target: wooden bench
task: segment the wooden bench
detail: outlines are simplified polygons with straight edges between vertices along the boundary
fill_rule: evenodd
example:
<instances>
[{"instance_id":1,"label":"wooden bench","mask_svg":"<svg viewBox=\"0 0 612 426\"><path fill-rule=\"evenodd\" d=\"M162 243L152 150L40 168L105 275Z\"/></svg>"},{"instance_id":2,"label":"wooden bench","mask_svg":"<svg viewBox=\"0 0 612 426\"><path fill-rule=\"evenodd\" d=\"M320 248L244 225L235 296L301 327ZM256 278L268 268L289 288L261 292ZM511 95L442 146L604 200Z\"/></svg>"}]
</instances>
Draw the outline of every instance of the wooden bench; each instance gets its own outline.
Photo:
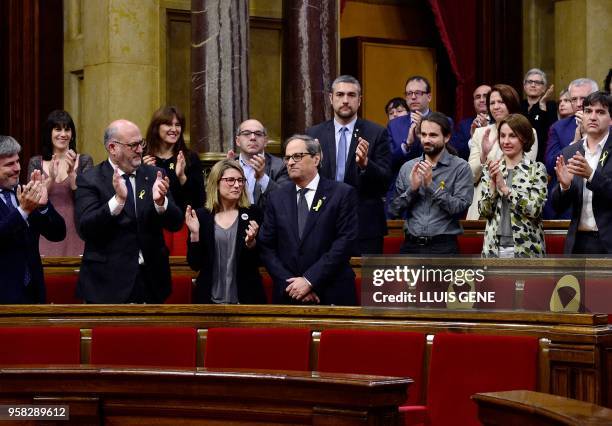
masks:
<instances>
[{"instance_id":1,"label":"wooden bench","mask_svg":"<svg viewBox=\"0 0 612 426\"><path fill-rule=\"evenodd\" d=\"M400 417L397 406L405 400L410 379L405 378L347 375L300 372L187 369L164 369L76 366L26 368L25 367L0 367L0 404L68 405L70 409L70 420L80 424L165 424L198 425L206 421L216 424L230 423L234 425L262 424L343 425L400 425Z\"/></svg>"}]
</instances>

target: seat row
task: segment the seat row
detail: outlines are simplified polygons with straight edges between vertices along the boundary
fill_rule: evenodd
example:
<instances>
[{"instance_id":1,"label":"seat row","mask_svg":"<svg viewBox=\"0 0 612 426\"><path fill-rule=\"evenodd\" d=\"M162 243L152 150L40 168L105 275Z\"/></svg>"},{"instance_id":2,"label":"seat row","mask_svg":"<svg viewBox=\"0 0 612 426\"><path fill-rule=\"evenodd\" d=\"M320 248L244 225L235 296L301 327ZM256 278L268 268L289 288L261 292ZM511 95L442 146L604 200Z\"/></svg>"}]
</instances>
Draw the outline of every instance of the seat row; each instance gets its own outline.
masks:
<instances>
[{"instance_id":1,"label":"seat row","mask_svg":"<svg viewBox=\"0 0 612 426\"><path fill-rule=\"evenodd\" d=\"M538 359L545 353L536 337L444 333L428 336L422 333L400 331L329 329L318 333L306 328L211 328L203 331L188 327L131 327L115 326L81 330L77 328L55 327L0 328L0 366L12 364L78 364L84 361L99 365L171 367L241 368L250 369L292 370L408 377L413 379L406 402L400 408L407 424L446 425L450 424L477 425L476 405L469 399L474 393L538 388Z\"/></svg>"}]
</instances>

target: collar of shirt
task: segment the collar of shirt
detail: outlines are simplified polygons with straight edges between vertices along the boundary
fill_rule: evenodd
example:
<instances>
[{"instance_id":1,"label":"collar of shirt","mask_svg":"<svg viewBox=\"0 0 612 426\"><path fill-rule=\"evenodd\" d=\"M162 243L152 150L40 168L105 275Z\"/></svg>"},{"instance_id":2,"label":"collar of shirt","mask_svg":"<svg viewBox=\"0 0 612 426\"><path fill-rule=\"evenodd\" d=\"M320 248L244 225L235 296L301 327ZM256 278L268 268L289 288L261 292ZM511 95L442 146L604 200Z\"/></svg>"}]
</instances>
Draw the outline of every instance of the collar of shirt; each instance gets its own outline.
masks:
<instances>
[{"instance_id":1,"label":"collar of shirt","mask_svg":"<svg viewBox=\"0 0 612 426\"><path fill-rule=\"evenodd\" d=\"M118 169L120 176L122 176L127 173L125 172L117 166L119 165L114 164L110 158L108 158L108 161L111 166L114 169L112 170ZM136 171L135 169L131 174L131 178L135 177Z\"/></svg>"},{"instance_id":2,"label":"collar of shirt","mask_svg":"<svg viewBox=\"0 0 612 426\"><path fill-rule=\"evenodd\" d=\"M453 155L449 153L446 148L442 151L442 152L436 164L436 166L441 165L448 166L451 160L451 157L449 156Z\"/></svg>"},{"instance_id":3,"label":"collar of shirt","mask_svg":"<svg viewBox=\"0 0 612 426\"><path fill-rule=\"evenodd\" d=\"M309 209L311 208L314 198L315 194L317 190L320 179L320 176L317 172L316 176L304 187L309 189L305 196ZM301 189L299 186L295 185L296 190L296 200L299 201L299 194L297 191Z\"/></svg>"},{"instance_id":4,"label":"collar of shirt","mask_svg":"<svg viewBox=\"0 0 612 426\"><path fill-rule=\"evenodd\" d=\"M598 151L604 150L603 149L608 138L610 133L609 132L604 135L604 137L598 142L597 143L598 147ZM590 151L588 151L587 137L589 136L585 136L582 141L582 145L585 152L585 153Z\"/></svg>"},{"instance_id":5,"label":"collar of shirt","mask_svg":"<svg viewBox=\"0 0 612 426\"><path fill-rule=\"evenodd\" d=\"M355 116L351 122L345 125L341 124L334 119L334 126L335 130L336 140L338 140L340 136L340 129L345 126L348 130L347 135L347 141L350 142L350 139L354 131L354 128L357 120L357 116Z\"/></svg>"}]
</instances>

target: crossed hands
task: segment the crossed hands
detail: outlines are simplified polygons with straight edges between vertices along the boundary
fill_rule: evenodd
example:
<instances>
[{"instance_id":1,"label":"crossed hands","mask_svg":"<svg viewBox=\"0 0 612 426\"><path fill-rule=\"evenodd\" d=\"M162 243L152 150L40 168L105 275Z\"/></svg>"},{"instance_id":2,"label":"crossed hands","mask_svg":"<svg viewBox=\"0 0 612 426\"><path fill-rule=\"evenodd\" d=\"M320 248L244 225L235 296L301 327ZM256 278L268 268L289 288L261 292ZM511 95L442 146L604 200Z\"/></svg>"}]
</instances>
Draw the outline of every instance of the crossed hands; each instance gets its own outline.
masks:
<instances>
[{"instance_id":1,"label":"crossed hands","mask_svg":"<svg viewBox=\"0 0 612 426\"><path fill-rule=\"evenodd\" d=\"M505 196L509 193L509 189L504 179L500 168L501 160L488 160L486 164L490 174L491 180L490 186L492 191L498 190L500 192Z\"/></svg>"},{"instance_id":2,"label":"crossed hands","mask_svg":"<svg viewBox=\"0 0 612 426\"><path fill-rule=\"evenodd\" d=\"M310 303L319 304L320 300L316 293L312 289L310 285L304 277L293 277L286 280L289 284L286 288L286 292L294 299L300 301L304 303Z\"/></svg>"}]
</instances>

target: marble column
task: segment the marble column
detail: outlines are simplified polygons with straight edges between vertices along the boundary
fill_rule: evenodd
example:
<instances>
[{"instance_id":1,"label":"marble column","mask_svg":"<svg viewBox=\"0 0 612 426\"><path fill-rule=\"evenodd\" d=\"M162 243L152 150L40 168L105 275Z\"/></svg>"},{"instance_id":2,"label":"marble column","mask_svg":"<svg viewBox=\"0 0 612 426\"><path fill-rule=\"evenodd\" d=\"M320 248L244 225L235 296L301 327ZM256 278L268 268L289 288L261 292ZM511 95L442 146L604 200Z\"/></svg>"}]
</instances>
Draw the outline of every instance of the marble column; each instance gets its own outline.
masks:
<instances>
[{"instance_id":1,"label":"marble column","mask_svg":"<svg viewBox=\"0 0 612 426\"><path fill-rule=\"evenodd\" d=\"M192 119L191 136L191 148L198 152L218 157L232 147L234 132L239 123L248 117L248 33L249 21L248 0L191 0L192 24L192 37L191 56L192 78L191 115Z\"/></svg>"},{"instance_id":2,"label":"marble column","mask_svg":"<svg viewBox=\"0 0 612 426\"><path fill-rule=\"evenodd\" d=\"M295 0L284 1L283 64L283 99L282 103L283 139L295 133L304 133L306 128L332 117L332 110L327 96L331 83L337 75L338 65L338 5L336 0Z\"/></svg>"}]
</instances>

